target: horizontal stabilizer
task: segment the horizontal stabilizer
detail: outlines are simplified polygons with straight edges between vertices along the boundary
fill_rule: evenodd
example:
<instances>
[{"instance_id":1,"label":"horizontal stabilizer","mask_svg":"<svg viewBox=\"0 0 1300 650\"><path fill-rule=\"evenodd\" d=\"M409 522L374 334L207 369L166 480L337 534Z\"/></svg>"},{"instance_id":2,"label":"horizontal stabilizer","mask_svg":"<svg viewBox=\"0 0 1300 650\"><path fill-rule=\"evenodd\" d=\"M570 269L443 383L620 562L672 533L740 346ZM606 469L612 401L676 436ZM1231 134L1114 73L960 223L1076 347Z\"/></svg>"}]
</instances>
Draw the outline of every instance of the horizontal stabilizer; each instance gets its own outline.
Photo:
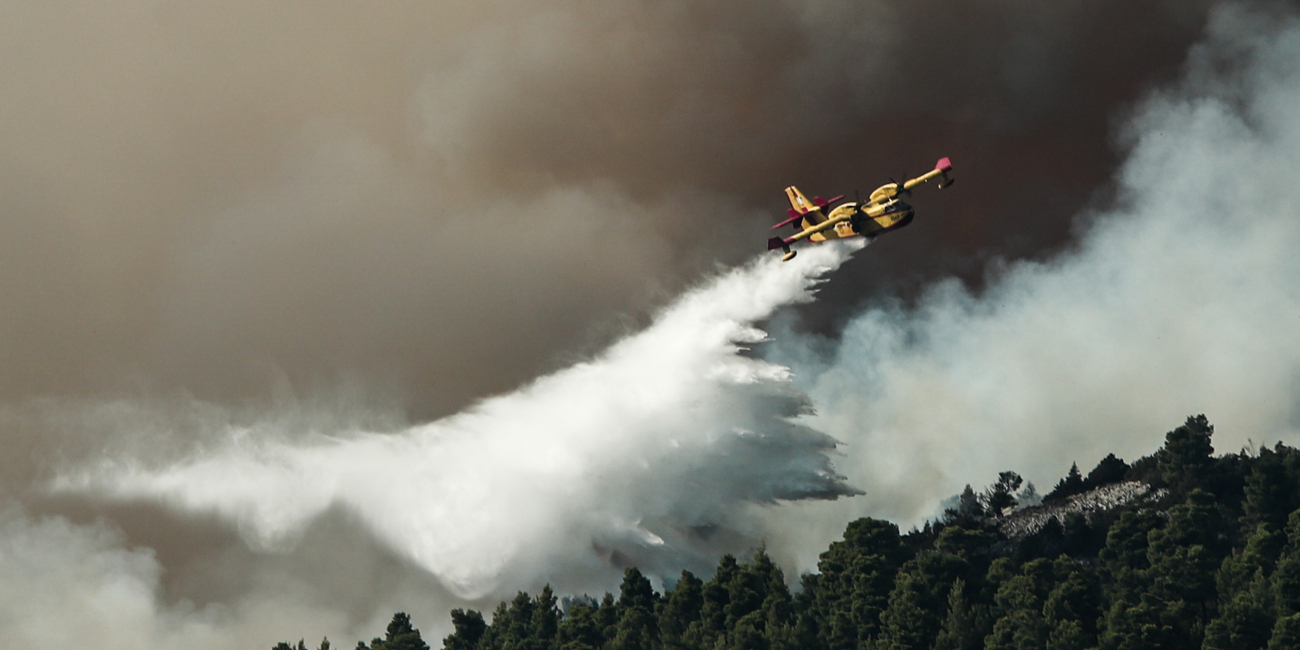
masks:
<instances>
[{"instance_id":1,"label":"horizontal stabilizer","mask_svg":"<svg viewBox=\"0 0 1300 650\"><path fill-rule=\"evenodd\" d=\"M773 237L768 240L768 250L783 249L788 246L789 242L780 237Z\"/></svg>"},{"instance_id":2,"label":"horizontal stabilizer","mask_svg":"<svg viewBox=\"0 0 1300 650\"><path fill-rule=\"evenodd\" d=\"M792 209L787 211L792 215L790 217L772 226L772 229L778 229L802 219L803 215L798 213Z\"/></svg>"}]
</instances>

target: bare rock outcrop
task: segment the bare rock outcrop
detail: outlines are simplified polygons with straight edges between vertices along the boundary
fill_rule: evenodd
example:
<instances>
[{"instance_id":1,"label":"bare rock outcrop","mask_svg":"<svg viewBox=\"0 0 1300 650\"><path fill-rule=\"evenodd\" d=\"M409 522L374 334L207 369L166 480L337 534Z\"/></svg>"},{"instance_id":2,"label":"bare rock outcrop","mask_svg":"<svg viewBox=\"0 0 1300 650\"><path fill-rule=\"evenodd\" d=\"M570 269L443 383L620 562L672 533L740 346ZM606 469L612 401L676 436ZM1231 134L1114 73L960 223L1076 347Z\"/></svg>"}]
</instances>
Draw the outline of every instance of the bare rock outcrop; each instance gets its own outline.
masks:
<instances>
[{"instance_id":1,"label":"bare rock outcrop","mask_svg":"<svg viewBox=\"0 0 1300 650\"><path fill-rule=\"evenodd\" d=\"M1020 540L1040 531L1052 518L1063 524L1068 513L1079 513L1089 520L1096 514L1141 501L1157 501L1168 493L1162 488L1157 489L1139 481L1126 481L1120 483L1108 484L1080 494L1068 497L1064 502L1021 507L1009 512L998 525L1001 532L1009 539Z\"/></svg>"}]
</instances>

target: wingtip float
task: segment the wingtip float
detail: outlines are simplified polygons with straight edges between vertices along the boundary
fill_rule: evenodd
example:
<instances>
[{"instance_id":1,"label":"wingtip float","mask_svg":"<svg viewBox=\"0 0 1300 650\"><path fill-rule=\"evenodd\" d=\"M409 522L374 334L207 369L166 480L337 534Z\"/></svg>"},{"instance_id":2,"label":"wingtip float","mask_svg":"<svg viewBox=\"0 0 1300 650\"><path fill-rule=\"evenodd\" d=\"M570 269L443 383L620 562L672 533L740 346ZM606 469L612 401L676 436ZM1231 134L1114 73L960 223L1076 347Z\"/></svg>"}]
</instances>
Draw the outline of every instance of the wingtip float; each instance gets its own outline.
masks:
<instances>
[{"instance_id":1,"label":"wingtip float","mask_svg":"<svg viewBox=\"0 0 1300 650\"><path fill-rule=\"evenodd\" d=\"M949 176L952 166L950 159L945 157L938 160L934 169L922 175L903 182L894 181L876 188L866 201L857 200L835 205L844 199L843 195L827 200L817 196L810 200L794 186L788 187L785 191L791 206L787 211L790 216L771 228L778 229L791 224L797 231L791 238L773 237L768 240L768 250L783 250L782 261L788 261L796 256L797 252L790 249L791 244L805 239L814 242L857 236L871 238L906 226L913 220L914 208L900 200L900 196L911 193L911 189L936 178L941 189L951 185L956 181Z\"/></svg>"}]
</instances>

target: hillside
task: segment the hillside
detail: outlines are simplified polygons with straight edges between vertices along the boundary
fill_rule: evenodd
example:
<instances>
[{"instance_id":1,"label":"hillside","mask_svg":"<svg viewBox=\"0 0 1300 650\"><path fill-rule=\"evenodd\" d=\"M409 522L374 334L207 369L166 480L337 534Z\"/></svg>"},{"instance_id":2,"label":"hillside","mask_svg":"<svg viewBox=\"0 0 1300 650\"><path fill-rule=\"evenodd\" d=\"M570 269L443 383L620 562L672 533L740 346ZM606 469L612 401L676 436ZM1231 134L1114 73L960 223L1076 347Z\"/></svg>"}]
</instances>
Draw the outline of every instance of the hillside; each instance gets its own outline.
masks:
<instances>
[{"instance_id":1,"label":"hillside","mask_svg":"<svg viewBox=\"0 0 1300 650\"><path fill-rule=\"evenodd\" d=\"M442 643L449 650L564 649L669 649L724 648L840 650L973 649L1127 650L1146 649L1300 649L1300 452L1285 445L1214 456L1213 427L1202 415L1167 433L1161 450L1130 465L1110 455L1085 477L1075 467L1042 500L1013 472L1004 472L984 491L967 488L941 520L904 534L891 522L865 518L849 523L843 538L821 554L817 573L801 577L801 589L789 590L782 572L761 549L745 562L725 555L707 581L686 572L661 595L636 568L628 568L618 595L562 602L548 589L501 603L489 619L475 611L451 611L455 632ZM388 639L357 645L358 649L389 650L424 647L408 620L395 617Z\"/></svg>"}]
</instances>

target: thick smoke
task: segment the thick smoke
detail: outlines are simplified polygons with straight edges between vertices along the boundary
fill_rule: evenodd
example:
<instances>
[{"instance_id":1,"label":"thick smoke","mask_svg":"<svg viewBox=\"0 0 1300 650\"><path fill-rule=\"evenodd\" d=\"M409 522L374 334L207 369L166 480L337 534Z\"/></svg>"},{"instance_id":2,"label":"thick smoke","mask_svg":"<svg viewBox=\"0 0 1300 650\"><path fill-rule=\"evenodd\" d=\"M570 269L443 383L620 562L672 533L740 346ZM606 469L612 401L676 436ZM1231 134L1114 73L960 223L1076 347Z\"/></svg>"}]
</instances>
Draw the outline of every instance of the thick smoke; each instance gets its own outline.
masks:
<instances>
[{"instance_id":1,"label":"thick smoke","mask_svg":"<svg viewBox=\"0 0 1300 650\"><path fill-rule=\"evenodd\" d=\"M166 604L159 597L162 566L150 548L129 547L119 531L103 523L76 525L63 518L33 518L11 506L0 512L0 610L0 628L9 647L52 648L87 646L116 650L183 647L201 649L268 647L268 636L297 634L299 629L332 630L345 629L345 616L317 606L309 594L291 585L280 585L223 605L198 606L189 602ZM381 623L373 620L368 627L375 630Z\"/></svg>"},{"instance_id":2,"label":"thick smoke","mask_svg":"<svg viewBox=\"0 0 1300 650\"><path fill-rule=\"evenodd\" d=\"M1202 410L1220 425L1219 448L1288 435L1295 425L1295 195L1286 172L1296 150L1295 23L1223 13L1188 67L1187 80L1123 118L1145 87L1171 79L1204 24L1207 3L1152 0L1036 3L919 1L494 3L129 2L9 4L0 9L0 209L0 487L9 503L0 523L0 636L38 648L94 639L96 647L248 647L319 632L344 643L371 636L400 608L435 638L461 595L536 586L550 565L575 590L611 589L617 565L634 561L662 573L766 538L772 554L803 570L851 516L866 514L916 521L961 485L1012 467L1041 482L1112 450L1129 457L1152 450L1151 436ZM950 154L962 181L954 190L917 197L918 222L842 267L796 329L826 332L869 299L901 294L903 302L853 319L843 337L764 352L789 366L822 415L793 425L783 419L808 407L777 367L732 356L756 318L807 288L797 273L705 339L642 357L661 384L599 380L634 350L650 315L719 262L735 266L759 248L788 183L823 196L875 184ZM475 518L428 495L450 485L490 515L529 505L555 520ZM1129 124L1117 209L1106 198L1117 156L1105 136L1121 120ZM936 276L953 274L978 288L986 261L1012 259L976 294L951 281L911 301ZM816 505L754 505L781 499L843 493L849 484L869 494ZM619 413L622 437L593 435L595 419ZM813 429L850 443L828 468L829 440ZM443 515L466 530L416 530ZM473 529L500 545L465 549ZM526 423L505 431L488 426L493 416ZM662 419L630 417L658 400ZM692 374L709 366L736 371L732 378ZM722 280L775 272L768 264ZM579 401L565 387L609 398ZM526 435L545 428L562 446ZM1090 203L1107 209L1073 221Z\"/></svg>"},{"instance_id":3,"label":"thick smoke","mask_svg":"<svg viewBox=\"0 0 1300 650\"><path fill-rule=\"evenodd\" d=\"M804 509L775 518L773 534L825 525L819 534L830 539L846 518L865 513L911 524L935 515L941 497L958 492L965 483L992 483L999 470L1015 469L1045 488L1077 461L1084 472L1110 451L1130 460L1155 451L1161 433L1178 425L1188 414L1205 413L1216 426L1217 450L1232 453L1249 443L1300 442L1300 202L1294 177L1300 158L1300 21L1234 10L1216 13L1207 41L1191 51L1184 82L1150 97L1121 135L1131 154L1119 173L1117 207L1088 217L1079 248L1042 263L1012 263L994 267L987 291L976 296L954 281L933 286L915 308L874 307L852 320L827 356L825 343L810 341L802 349L780 335L770 357L792 365L822 413L808 423L848 443L854 451L838 465L868 495L837 507Z\"/></svg>"},{"instance_id":4,"label":"thick smoke","mask_svg":"<svg viewBox=\"0 0 1300 650\"><path fill-rule=\"evenodd\" d=\"M1147 83L1170 75L1203 22L1199 3L1121 0L1038 3L858 0L654 2L442 3L189 3L129 0L116 3L10 3L0 9L0 86L6 98L0 110L0 348L5 356L0 401L183 391L229 406L262 399L281 376L303 394L354 381L419 419L445 415L484 395L499 393L605 346L625 329L612 313L642 320L718 261L737 264L762 246L761 225L783 211L781 188L793 182L824 196L872 187L950 154L962 170L962 197L926 197L927 212L902 241L844 269L823 303L826 314L843 314L864 296L950 269L972 274L989 254L1033 255L1067 241L1070 216L1109 175L1108 119Z\"/></svg>"}]
</instances>

